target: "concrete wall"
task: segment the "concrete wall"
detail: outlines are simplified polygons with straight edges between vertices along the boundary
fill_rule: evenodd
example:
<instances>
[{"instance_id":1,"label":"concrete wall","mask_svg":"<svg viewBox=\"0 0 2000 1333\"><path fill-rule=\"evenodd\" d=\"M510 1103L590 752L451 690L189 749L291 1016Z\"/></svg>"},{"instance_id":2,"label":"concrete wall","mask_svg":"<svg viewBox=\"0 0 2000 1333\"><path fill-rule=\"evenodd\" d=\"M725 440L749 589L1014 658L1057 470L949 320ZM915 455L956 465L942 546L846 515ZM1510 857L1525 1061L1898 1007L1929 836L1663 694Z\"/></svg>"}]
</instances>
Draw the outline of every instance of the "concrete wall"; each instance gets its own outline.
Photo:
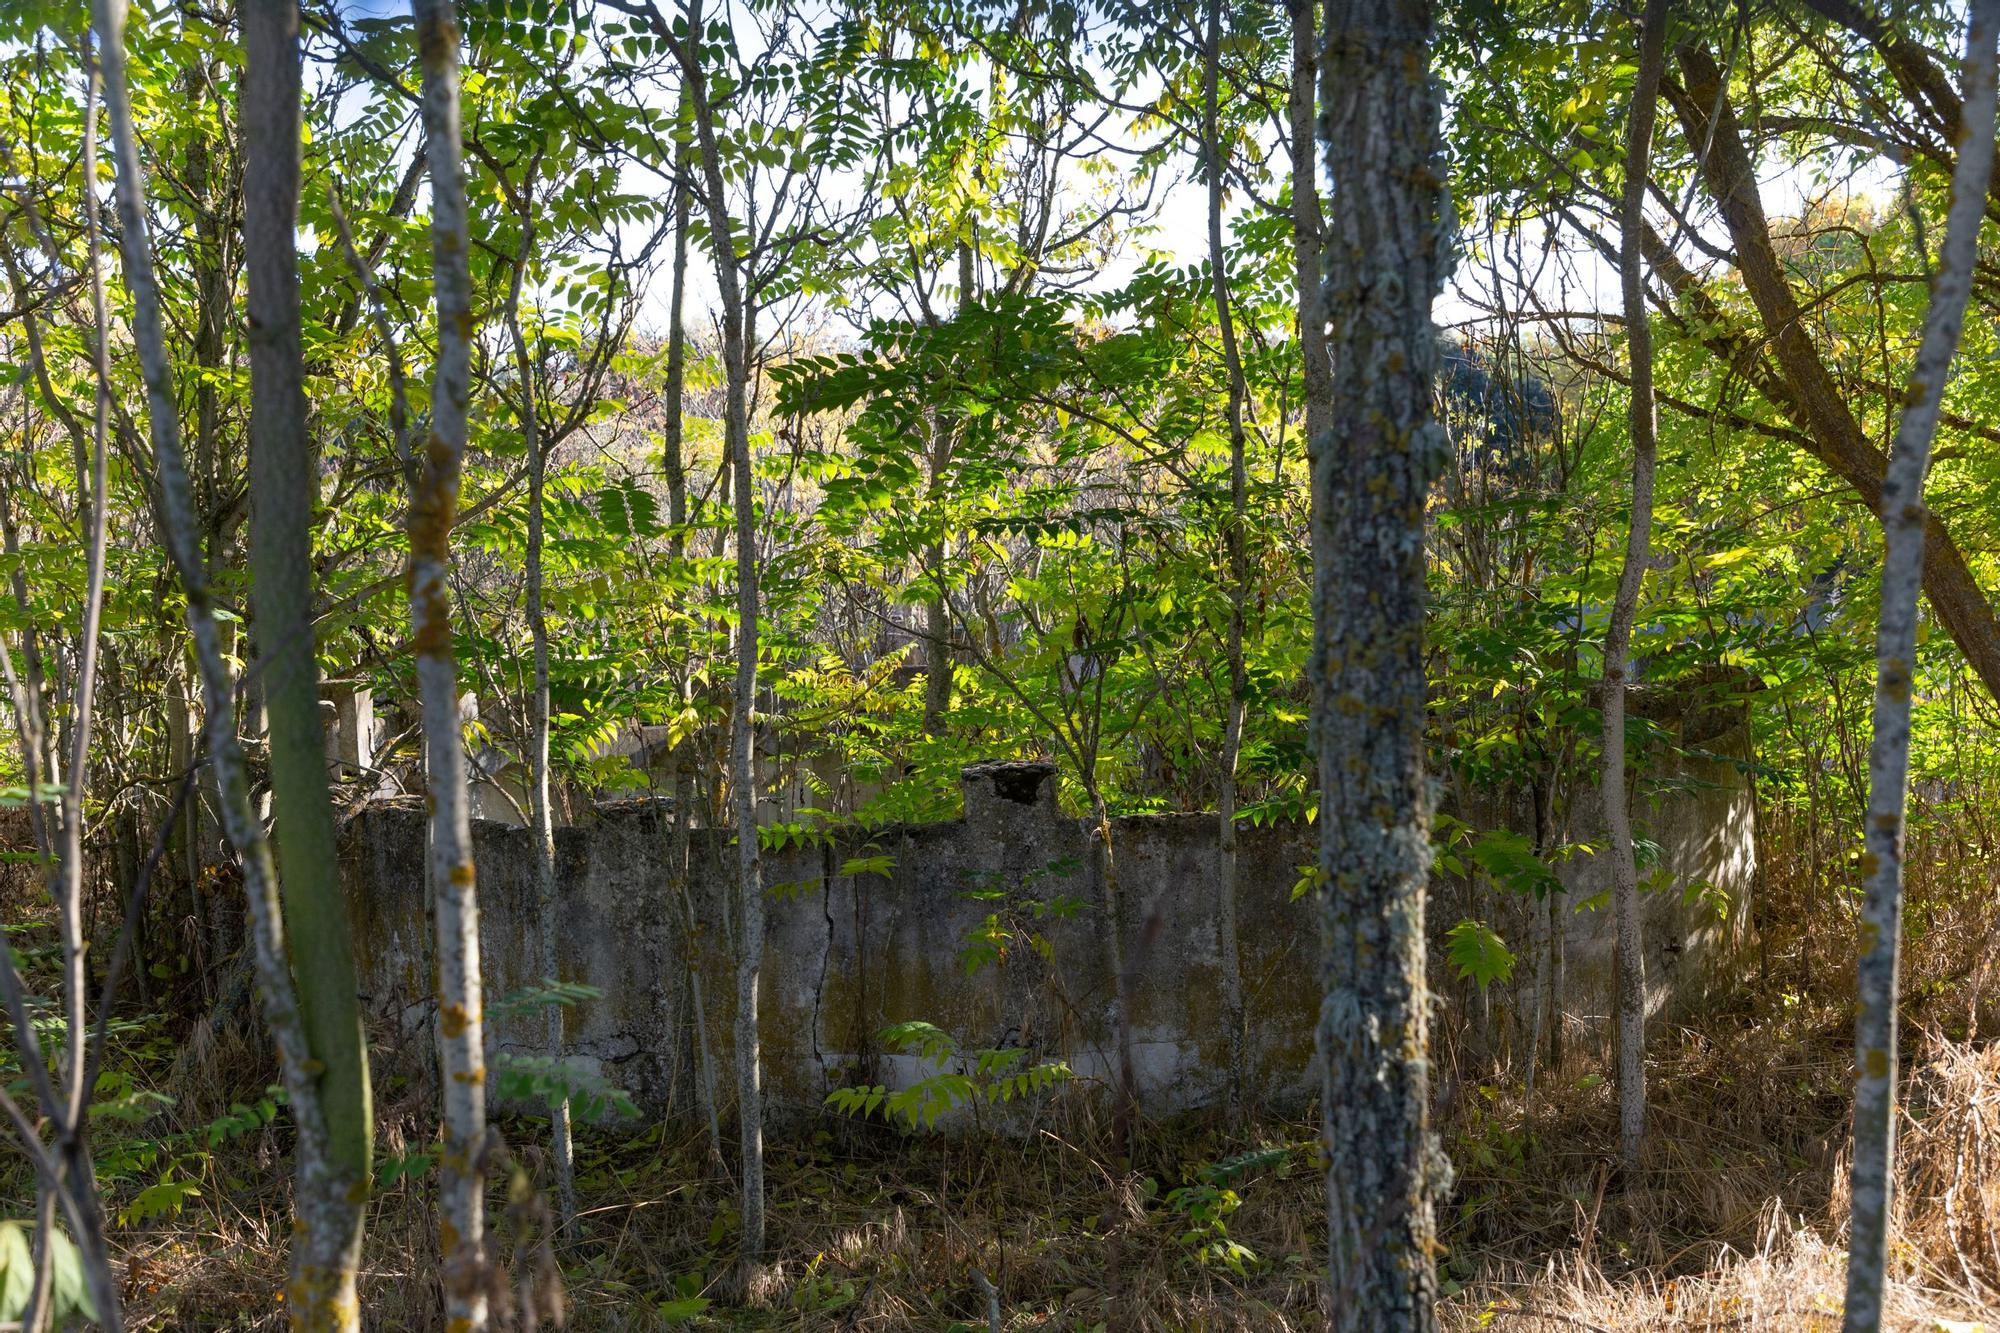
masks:
<instances>
[{"instance_id":1,"label":"concrete wall","mask_svg":"<svg viewBox=\"0 0 2000 1333\"><path fill-rule=\"evenodd\" d=\"M965 818L766 854L768 904L760 1019L768 1095L776 1113L816 1109L830 1089L855 1082L900 1084L933 1071L925 1062L883 1051L878 1034L886 1024L923 1018L955 1034L964 1048L1019 1045L1069 1062L1080 1077L1109 1080L1114 1051L1102 892L1084 825L1057 812L1047 766L989 765L968 770ZM701 1105L694 977L726 1104L733 1023L732 834L694 829L682 900L665 807L627 802L558 835L562 976L606 992L568 1012L569 1057L599 1066L653 1115L694 1113ZM1135 1065L1143 1104L1157 1115L1216 1103L1225 1075L1212 815L1121 818L1114 826L1115 871L1125 906L1124 952L1132 979ZM1242 832L1238 914L1254 1088L1270 1103L1300 1105L1314 1089L1313 1028L1318 1012L1318 933L1311 900L1292 901L1292 887L1318 852L1310 826L1284 825ZM1746 785L1728 763L1694 760L1675 769L1676 788L1646 812L1677 885L1699 877L1722 886L1735 904L1726 920L1665 890L1646 900L1655 1007L1692 1001L1727 981L1745 934L1753 846ZM422 1050L432 1010L421 813L414 802L373 806L348 824L342 854L370 1011ZM526 831L486 823L474 827L488 1004L542 975ZM1573 914L1566 923L1569 976L1565 1007L1588 1020L1610 1013L1612 929L1609 909ZM998 963L968 967L967 938L994 914L1012 935ZM542 1018L494 1022L494 1051L537 1049ZM1586 858L1562 868L1576 901L1597 891L1606 869ZM1459 918L1452 884L1438 885L1433 936Z\"/></svg>"}]
</instances>

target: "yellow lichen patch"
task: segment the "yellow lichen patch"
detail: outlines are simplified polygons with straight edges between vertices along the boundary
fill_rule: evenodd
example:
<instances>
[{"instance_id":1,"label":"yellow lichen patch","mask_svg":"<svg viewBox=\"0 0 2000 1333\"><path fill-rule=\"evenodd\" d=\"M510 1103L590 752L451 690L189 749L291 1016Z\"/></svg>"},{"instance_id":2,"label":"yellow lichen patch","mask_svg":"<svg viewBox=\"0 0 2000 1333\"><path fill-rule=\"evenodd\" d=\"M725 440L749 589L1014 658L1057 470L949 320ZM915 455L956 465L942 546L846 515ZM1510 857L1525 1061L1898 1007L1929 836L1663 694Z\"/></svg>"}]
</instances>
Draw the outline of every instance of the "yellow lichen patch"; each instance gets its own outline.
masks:
<instances>
[{"instance_id":1,"label":"yellow lichen patch","mask_svg":"<svg viewBox=\"0 0 2000 1333\"><path fill-rule=\"evenodd\" d=\"M1871 1048L1866 1053L1864 1063L1865 1072L1869 1077L1878 1079L1887 1078L1890 1072L1888 1052L1881 1048Z\"/></svg>"},{"instance_id":2,"label":"yellow lichen patch","mask_svg":"<svg viewBox=\"0 0 2000 1333\"><path fill-rule=\"evenodd\" d=\"M469 1026L469 1017L463 1005L454 1003L444 1006L441 1015L441 1029L445 1037L454 1039L463 1035Z\"/></svg>"},{"instance_id":3,"label":"yellow lichen patch","mask_svg":"<svg viewBox=\"0 0 2000 1333\"><path fill-rule=\"evenodd\" d=\"M472 888L475 883L475 868L473 862L468 859L453 864L449 871L449 879L453 886L463 888Z\"/></svg>"}]
</instances>

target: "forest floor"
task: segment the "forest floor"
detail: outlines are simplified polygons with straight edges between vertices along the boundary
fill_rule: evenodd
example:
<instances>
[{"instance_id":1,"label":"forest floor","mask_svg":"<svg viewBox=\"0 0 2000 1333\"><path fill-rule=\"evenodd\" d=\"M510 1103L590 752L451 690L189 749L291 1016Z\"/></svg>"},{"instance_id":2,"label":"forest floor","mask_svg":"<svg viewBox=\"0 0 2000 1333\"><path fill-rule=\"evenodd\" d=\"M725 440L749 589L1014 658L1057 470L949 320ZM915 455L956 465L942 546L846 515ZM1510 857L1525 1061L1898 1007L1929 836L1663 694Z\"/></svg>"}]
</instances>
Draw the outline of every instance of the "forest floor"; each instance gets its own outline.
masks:
<instances>
[{"instance_id":1,"label":"forest floor","mask_svg":"<svg viewBox=\"0 0 2000 1333\"><path fill-rule=\"evenodd\" d=\"M1312 1125L1273 1119L1230 1134L1217 1124L1148 1128L1131 1170L1113 1168L1085 1106L1055 1101L1025 1140L915 1134L830 1117L815 1131L771 1137L768 1188L772 1264L747 1299L731 1285L739 1228L729 1176L713 1164L706 1135L586 1133L579 1143L579 1216L550 1252L535 1245L544 1160L532 1120L506 1125L516 1152L495 1170L493 1208L517 1312L548 1305L556 1269L572 1329L733 1328L987 1330L996 1303L1002 1329L1318 1329L1325 1222ZM1845 1267L1841 1233L1848 1059L1844 1019L1784 996L1774 1004L1658 1036L1650 1062L1655 1150L1644 1187L1627 1190L1614 1173L1615 1105L1599 1064L1578 1057L1527 1106L1518 1083L1466 1081L1440 1127L1458 1175L1441 1217L1445 1326L1525 1330L1837 1329ZM1900 1147L1903 1188L1892 1327L1929 1333L2000 1333L2000 1051L1918 1034ZM128 1222L117 1231L137 1329L277 1328L286 1209L283 1119L264 1124L253 1103L173 1164L190 1191L141 1206L143 1174L115 1190ZM438 1328L432 1177L418 1168L386 1184L371 1215L363 1304L371 1329ZM431 1119L414 1097L382 1107L382 1153L393 1176ZM235 1061L211 1052L198 1062L209 1084Z\"/></svg>"}]
</instances>

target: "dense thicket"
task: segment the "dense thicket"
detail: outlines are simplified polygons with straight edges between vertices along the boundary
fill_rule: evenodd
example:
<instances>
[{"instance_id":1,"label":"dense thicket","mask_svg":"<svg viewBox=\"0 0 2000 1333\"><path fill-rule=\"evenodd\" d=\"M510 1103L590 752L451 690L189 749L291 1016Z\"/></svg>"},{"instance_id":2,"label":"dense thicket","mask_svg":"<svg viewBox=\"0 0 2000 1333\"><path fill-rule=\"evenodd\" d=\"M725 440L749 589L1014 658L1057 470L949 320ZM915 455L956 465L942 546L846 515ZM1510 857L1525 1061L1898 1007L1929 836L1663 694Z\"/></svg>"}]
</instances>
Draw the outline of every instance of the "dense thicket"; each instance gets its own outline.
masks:
<instances>
[{"instance_id":1,"label":"dense thicket","mask_svg":"<svg viewBox=\"0 0 2000 1333\"><path fill-rule=\"evenodd\" d=\"M348 1328L373 1109L332 862L332 818L396 793L431 796L445 1098L397 1170L439 1130L446 1221L429 1257L453 1319L558 1310L547 1233L575 1217L562 1041L562 985L548 994L550 1058L515 1070L555 1123L552 1215L523 1183L491 1244L481 1188L503 1165L486 1125L471 808L535 827L540 918L551 961L559 892L553 828L612 798L666 798L684 865L690 828L745 826L730 922L674 921L684 939L762 940L762 843L955 815L968 762L1053 758L1065 809L1089 821L1118 1021L1105 1178L1142 1176L1119 918L1117 816L1218 810L1231 1066L1247 1018L1234 933L1239 827L1322 815L1327 849L1299 884L1324 906L1333 1190L1331 1315L1343 1327L1417 1327L1437 1300L1434 1234L1481 1236L1482 1184L1450 1184L1431 1125L1435 1067L1522 1119L1612 1069L1628 1092L1621 1135L1588 1144L1639 1219L1686 1127L1643 1118L1648 1031L1634 968L1616 1058L1565 995L1563 934L1578 913L1556 872L1610 850L1634 930L1640 894L1715 895L1662 869L1642 811L1716 732L1663 725L1665 703L1744 719L1727 755L1754 792L1764 959L1732 1010L1754 1028L1810 1008L1837 1028L1871 948L1876 1094L1895 1079L1895 1028L1973 1044L1994 1036L2000 769L1999 305L2000 177L1955 170L1992 115L1992 36L1955 7L1814 0L1645 6L1605 3L910 3L419 0L415 16L384 5L20 0L0 10L0 637L19 740L0 757L10 841L7 1130L21 1150L6 1207L38 1225L0 1284L0 1314L120 1303L107 1266L137 1228L225 1190L158 1128L161 1099L191 1093L171 1049L268 1022L298 1147L299 1320ZM735 1079L710 1071L705 1145L735 1192L723 1293L757 1306L800 1260L766 1239L754 946L740 957ZM1871 726L1879 695L1907 713L1907 783ZM1106 1221L1111 1321L1141 1269ZM1957 1259L1972 1301L2000 1296L1975 1243ZM1969 306L1954 358L1944 330L1955 277ZM1885 1175L1854 1195L1888 1223ZM1448 1260L1445 1300L1478 1276ZM1884 520L1903 545L1886 586Z\"/></svg>"}]
</instances>

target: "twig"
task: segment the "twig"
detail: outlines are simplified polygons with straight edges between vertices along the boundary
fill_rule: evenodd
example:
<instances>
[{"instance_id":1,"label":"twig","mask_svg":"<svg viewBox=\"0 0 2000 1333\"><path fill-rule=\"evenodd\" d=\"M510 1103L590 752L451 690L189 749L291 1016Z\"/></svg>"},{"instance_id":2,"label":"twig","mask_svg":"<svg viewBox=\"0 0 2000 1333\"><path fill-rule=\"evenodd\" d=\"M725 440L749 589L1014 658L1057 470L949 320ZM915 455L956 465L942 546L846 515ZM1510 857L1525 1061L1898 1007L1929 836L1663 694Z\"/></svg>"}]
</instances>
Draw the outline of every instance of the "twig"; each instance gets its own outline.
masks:
<instances>
[{"instance_id":1,"label":"twig","mask_svg":"<svg viewBox=\"0 0 2000 1333\"><path fill-rule=\"evenodd\" d=\"M996 1289L980 1268L975 1266L970 1271L976 1287L986 1298L989 1333L1002 1333L1003 1322L999 1295Z\"/></svg>"}]
</instances>

